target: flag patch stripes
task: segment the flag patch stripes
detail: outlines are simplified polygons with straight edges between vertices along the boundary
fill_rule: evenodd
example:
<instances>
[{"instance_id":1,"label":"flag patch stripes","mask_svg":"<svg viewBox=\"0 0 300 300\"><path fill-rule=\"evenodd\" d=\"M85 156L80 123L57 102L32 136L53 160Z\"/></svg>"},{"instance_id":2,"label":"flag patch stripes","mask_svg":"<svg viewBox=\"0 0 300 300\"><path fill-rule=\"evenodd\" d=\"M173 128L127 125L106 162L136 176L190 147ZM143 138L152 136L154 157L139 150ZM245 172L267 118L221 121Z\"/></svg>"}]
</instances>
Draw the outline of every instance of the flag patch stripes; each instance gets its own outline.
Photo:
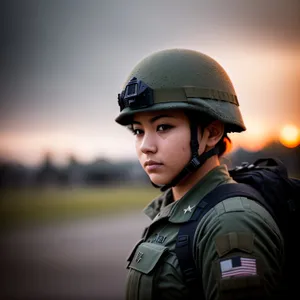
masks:
<instances>
[{"instance_id":1,"label":"flag patch stripes","mask_svg":"<svg viewBox=\"0 0 300 300\"><path fill-rule=\"evenodd\" d=\"M240 276L242 276L257 275L256 260L255 258L248 258L237 256L226 260L220 261L221 276L222 278Z\"/></svg>"}]
</instances>

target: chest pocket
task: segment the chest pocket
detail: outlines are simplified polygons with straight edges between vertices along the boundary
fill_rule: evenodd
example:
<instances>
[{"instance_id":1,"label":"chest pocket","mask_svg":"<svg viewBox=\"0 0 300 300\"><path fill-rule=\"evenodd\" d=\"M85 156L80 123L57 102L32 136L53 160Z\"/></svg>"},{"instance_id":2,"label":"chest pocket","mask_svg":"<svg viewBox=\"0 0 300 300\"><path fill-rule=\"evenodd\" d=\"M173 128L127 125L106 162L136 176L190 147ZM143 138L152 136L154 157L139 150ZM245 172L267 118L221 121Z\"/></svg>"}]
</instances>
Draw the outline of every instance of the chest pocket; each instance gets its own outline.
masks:
<instances>
[{"instance_id":1,"label":"chest pocket","mask_svg":"<svg viewBox=\"0 0 300 300\"><path fill-rule=\"evenodd\" d=\"M127 282L126 299L135 300L139 300L141 299L145 300L152 299L153 293L153 281L155 272L159 266L162 261L162 257L168 252L168 248L161 245L151 243L143 242L137 245L132 252L128 260L129 262L127 267L129 270L128 278Z\"/></svg>"}]
</instances>

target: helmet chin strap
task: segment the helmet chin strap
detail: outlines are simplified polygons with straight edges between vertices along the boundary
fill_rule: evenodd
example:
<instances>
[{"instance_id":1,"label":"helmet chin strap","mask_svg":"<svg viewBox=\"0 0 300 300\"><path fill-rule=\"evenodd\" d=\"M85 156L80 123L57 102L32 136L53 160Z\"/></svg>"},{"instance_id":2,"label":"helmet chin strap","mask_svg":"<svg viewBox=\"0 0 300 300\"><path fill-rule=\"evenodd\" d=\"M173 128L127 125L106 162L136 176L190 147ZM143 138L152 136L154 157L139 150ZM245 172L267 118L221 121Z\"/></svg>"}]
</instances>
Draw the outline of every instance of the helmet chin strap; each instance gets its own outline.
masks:
<instances>
[{"instance_id":1,"label":"helmet chin strap","mask_svg":"<svg viewBox=\"0 0 300 300\"><path fill-rule=\"evenodd\" d=\"M151 181L151 183L154 187L159 188L163 192L170 188L175 186L182 180L197 170L205 163L207 159L219 153L219 151L217 147L215 147L206 152L205 152L200 155L198 155L198 150L199 146L198 139L198 125L193 121L191 121L191 140L190 144L191 150L191 159L178 175L169 183L165 185L161 186L159 186L155 184Z\"/></svg>"}]
</instances>

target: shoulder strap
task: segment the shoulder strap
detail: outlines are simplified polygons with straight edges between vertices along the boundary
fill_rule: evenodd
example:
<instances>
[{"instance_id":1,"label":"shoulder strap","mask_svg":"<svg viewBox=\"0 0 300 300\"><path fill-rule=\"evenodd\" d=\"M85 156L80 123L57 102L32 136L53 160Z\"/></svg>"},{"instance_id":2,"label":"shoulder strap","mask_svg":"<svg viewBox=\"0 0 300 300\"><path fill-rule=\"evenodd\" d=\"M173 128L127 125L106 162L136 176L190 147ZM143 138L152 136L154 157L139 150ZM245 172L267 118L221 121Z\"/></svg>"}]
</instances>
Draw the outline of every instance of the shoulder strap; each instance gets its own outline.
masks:
<instances>
[{"instance_id":1,"label":"shoulder strap","mask_svg":"<svg viewBox=\"0 0 300 300\"><path fill-rule=\"evenodd\" d=\"M199 291L199 289L204 290L199 286L203 283L199 278L199 276L193 256L193 241L195 232L201 218L213 207L220 202L231 197L240 196L246 197L257 201L266 207L265 201L257 190L248 185L240 183L231 183L229 184L222 184L206 195L198 204L195 208L191 219L180 227L177 238L175 250L179 263L182 272L185 280L190 289Z\"/></svg>"}]
</instances>

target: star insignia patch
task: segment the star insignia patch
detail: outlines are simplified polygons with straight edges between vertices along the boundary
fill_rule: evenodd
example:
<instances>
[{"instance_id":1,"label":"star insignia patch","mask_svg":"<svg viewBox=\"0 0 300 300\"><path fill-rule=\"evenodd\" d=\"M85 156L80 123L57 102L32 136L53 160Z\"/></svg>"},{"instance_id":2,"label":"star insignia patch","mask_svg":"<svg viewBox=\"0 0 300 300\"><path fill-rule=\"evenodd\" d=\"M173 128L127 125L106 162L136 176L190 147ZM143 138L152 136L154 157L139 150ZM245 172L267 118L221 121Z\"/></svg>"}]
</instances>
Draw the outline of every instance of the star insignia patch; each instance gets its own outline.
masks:
<instances>
[{"instance_id":1,"label":"star insignia patch","mask_svg":"<svg viewBox=\"0 0 300 300\"><path fill-rule=\"evenodd\" d=\"M193 207L194 209L195 205L191 207L190 205L186 208L182 210L184 210L184 214L187 214L185 213L190 212L191 214Z\"/></svg>"}]
</instances>

